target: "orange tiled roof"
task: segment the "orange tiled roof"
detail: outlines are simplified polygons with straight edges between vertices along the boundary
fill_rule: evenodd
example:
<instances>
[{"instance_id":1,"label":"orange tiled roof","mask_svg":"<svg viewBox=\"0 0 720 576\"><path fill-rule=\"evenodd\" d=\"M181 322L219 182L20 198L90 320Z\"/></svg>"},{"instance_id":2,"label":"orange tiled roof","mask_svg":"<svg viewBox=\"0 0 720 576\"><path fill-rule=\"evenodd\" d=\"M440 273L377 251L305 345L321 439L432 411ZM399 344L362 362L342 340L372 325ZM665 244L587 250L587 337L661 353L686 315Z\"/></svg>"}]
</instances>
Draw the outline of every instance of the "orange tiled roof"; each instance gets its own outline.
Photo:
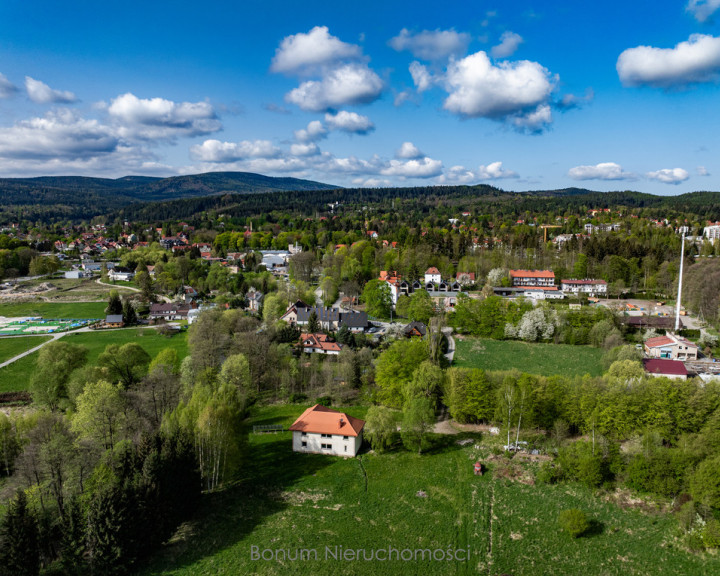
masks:
<instances>
[{"instance_id":1,"label":"orange tiled roof","mask_svg":"<svg viewBox=\"0 0 720 576\"><path fill-rule=\"evenodd\" d=\"M290 427L289 430L313 433L341 435L357 437L361 432L364 426L365 421L353 417L346 414L318 404L307 409Z\"/></svg>"},{"instance_id":2,"label":"orange tiled roof","mask_svg":"<svg viewBox=\"0 0 720 576\"><path fill-rule=\"evenodd\" d=\"M545 270L510 270L510 277L533 278L550 278L554 279L555 276L553 271Z\"/></svg>"},{"instance_id":3,"label":"orange tiled roof","mask_svg":"<svg viewBox=\"0 0 720 576\"><path fill-rule=\"evenodd\" d=\"M659 336L657 337L651 338L646 341L645 344L648 348L651 348L663 346L670 345L674 344L674 340L666 336Z\"/></svg>"}]
</instances>

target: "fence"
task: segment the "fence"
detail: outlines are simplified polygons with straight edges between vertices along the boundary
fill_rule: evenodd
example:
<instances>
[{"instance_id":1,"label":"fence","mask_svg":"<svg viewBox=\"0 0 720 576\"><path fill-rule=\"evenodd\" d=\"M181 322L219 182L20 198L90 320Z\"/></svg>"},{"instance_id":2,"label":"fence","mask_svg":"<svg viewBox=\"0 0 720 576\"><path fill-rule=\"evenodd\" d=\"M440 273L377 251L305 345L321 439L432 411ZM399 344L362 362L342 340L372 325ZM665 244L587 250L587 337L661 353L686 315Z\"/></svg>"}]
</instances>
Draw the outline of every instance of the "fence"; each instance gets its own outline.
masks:
<instances>
[{"instance_id":1,"label":"fence","mask_svg":"<svg viewBox=\"0 0 720 576\"><path fill-rule=\"evenodd\" d=\"M277 424L273 424L269 425L253 425L253 433L281 432L285 431L283 425Z\"/></svg>"}]
</instances>

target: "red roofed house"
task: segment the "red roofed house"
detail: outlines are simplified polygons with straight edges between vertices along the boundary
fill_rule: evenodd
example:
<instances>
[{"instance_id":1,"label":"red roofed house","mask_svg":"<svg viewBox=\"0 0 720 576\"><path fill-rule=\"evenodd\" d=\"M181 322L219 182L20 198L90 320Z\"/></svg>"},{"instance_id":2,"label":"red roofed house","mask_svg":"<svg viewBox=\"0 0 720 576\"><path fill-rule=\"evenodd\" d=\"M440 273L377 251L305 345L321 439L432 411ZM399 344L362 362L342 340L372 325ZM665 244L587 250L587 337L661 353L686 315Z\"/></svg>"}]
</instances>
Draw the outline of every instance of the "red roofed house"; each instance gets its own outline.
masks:
<instances>
[{"instance_id":1,"label":"red roofed house","mask_svg":"<svg viewBox=\"0 0 720 576\"><path fill-rule=\"evenodd\" d=\"M684 361L691 360L697 360L698 354L698 347L691 342L672 333L668 332L666 336L660 336L648 339L645 343L644 349L646 354L653 358L668 359Z\"/></svg>"},{"instance_id":2,"label":"red roofed house","mask_svg":"<svg viewBox=\"0 0 720 576\"><path fill-rule=\"evenodd\" d=\"M302 333L300 339L300 345L305 353L317 353L331 355L339 355L342 348L342 345L336 342L329 342L326 334L320 333Z\"/></svg>"},{"instance_id":3,"label":"red roofed house","mask_svg":"<svg viewBox=\"0 0 720 576\"><path fill-rule=\"evenodd\" d=\"M364 421L324 406L317 404L306 410L288 429L293 432L293 451L300 452L317 453L353 457L357 454L362 444L362 433L365 423Z\"/></svg>"},{"instance_id":4,"label":"red roofed house","mask_svg":"<svg viewBox=\"0 0 720 576\"><path fill-rule=\"evenodd\" d=\"M688 377L688 372L683 362L667 359L659 359L654 358L650 359L644 359L643 362L644 368L646 373L655 376L686 380Z\"/></svg>"},{"instance_id":5,"label":"red roofed house","mask_svg":"<svg viewBox=\"0 0 720 576\"><path fill-rule=\"evenodd\" d=\"M456 276L456 280L462 285L469 285L475 283L475 272L458 272Z\"/></svg>"},{"instance_id":6,"label":"red roofed house","mask_svg":"<svg viewBox=\"0 0 720 576\"><path fill-rule=\"evenodd\" d=\"M424 278L425 276L425 284L430 283L430 282L439 284L442 280L440 271L435 267L430 267L425 273Z\"/></svg>"},{"instance_id":7,"label":"red roofed house","mask_svg":"<svg viewBox=\"0 0 720 576\"><path fill-rule=\"evenodd\" d=\"M399 288L401 281L401 276L395 271L381 271L380 273L379 280L382 281L387 282L390 288L393 307L397 302L399 295Z\"/></svg>"},{"instance_id":8,"label":"red roofed house","mask_svg":"<svg viewBox=\"0 0 720 576\"><path fill-rule=\"evenodd\" d=\"M526 287L530 286L535 287L550 287L554 286L555 277L554 272L547 270L510 270L509 274L513 287Z\"/></svg>"}]
</instances>

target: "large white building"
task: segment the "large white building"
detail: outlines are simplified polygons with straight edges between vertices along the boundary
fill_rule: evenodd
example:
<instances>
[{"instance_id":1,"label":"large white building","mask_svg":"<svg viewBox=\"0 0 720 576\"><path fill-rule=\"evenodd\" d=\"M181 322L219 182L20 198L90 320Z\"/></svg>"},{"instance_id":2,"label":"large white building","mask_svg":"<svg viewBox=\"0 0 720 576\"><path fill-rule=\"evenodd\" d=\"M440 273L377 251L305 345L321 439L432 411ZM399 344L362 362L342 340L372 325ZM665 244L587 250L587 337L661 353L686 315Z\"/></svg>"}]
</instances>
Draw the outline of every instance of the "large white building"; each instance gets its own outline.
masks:
<instances>
[{"instance_id":1,"label":"large white building","mask_svg":"<svg viewBox=\"0 0 720 576\"><path fill-rule=\"evenodd\" d=\"M607 294L607 282L603 280L593 279L563 279L561 282L561 289L564 293L575 294L583 293L592 296L603 296Z\"/></svg>"},{"instance_id":2,"label":"large white building","mask_svg":"<svg viewBox=\"0 0 720 576\"><path fill-rule=\"evenodd\" d=\"M293 451L298 452L316 453L350 457L354 457L358 452L362 444L362 434L365 423L364 421L324 406L317 404L307 409L288 429L293 432Z\"/></svg>"},{"instance_id":3,"label":"large white building","mask_svg":"<svg viewBox=\"0 0 720 576\"><path fill-rule=\"evenodd\" d=\"M720 224L715 224L706 226L703 233L704 237L711 241L713 243L720 238Z\"/></svg>"}]
</instances>

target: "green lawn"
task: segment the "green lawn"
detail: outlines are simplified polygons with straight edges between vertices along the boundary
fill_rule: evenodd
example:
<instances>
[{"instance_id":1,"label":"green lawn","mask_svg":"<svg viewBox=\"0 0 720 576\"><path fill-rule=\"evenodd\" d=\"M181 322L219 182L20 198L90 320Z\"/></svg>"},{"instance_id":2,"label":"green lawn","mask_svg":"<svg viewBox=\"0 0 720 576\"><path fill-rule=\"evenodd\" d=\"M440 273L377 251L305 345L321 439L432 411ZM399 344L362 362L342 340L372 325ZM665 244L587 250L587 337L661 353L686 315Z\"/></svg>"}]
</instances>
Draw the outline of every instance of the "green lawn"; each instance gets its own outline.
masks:
<instances>
[{"instance_id":1,"label":"green lawn","mask_svg":"<svg viewBox=\"0 0 720 576\"><path fill-rule=\"evenodd\" d=\"M480 453L472 444L461 447L455 442L464 436L438 438L436 450L420 456L401 450L379 455L367 453L356 459L292 453L290 432L250 436L245 465L236 483L221 492L204 495L198 515L139 572L144 575L248 574L271 575L388 575L511 574L515 576L572 575L639 575L720 574L720 558L713 556L694 555L677 548L674 541L674 518L625 510L592 495L587 489L577 485L531 486L493 478L492 472L481 477L472 475L472 465ZM371 553L381 549L458 550L460 559L341 560L325 554L339 547ZM595 528L590 536L573 540L558 531L557 516L562 509L580 507L591 517ZM278 409L274 407L257 410L250 423L289 423L304 410L304 406ZM270 560L253 559L253 547L278 554ZM307 550L304 560L283 559L284 549L293 557L299 548ZM465 551L469 551L469 561L462 561Z\"/></svg>"},{"instance_id":2,"label":"green lawn","mask_svg":"<svg viewBox=\"0 0 720 576\"><path fill-rule=\"evenodd\" d=\"M9 303L0 304L0 316L13 317L41 316L47 319L85 319L104 318L107 305L107 301L99 302L86 302L66 303L40 302L31 302Z\"/></svg>"},{"instance_id":3,"label":"green lawn","mask_svg":"<svg viewBox=\"0 0 720 576\"><path fill-rule=\"evenodd\" d=\"M133 341L142 346L152 358L164 348L175 348L182 360L188 353L186 332L168 338L159 334L154 329L144 328L131 328L122 330L75 333L71 333L63 337L60 341L83 345L88 348L88 363L94 363L108 344L122 344ZM27 390L30 378L35 368L38 353L34 353L21 359L14 363L0 369L0 392L20 391Z\"/></svg>"},{"instance_id":4,"label":"green lawn","mask_svg":"<svg viewBox=\"0 0 720 576\"><path fill-rule=\"evenodd\" d=\"M603 370L601 362L603 351L589 346L576 346L556 344L529 343L517 341L503 341L481 338L464 337L462 341L456 337L456 351L453 364L458 367L479 368L486 370L507 370L515 368L523 372L545 376L558 375L571 376L589 374L593 376L600 376Z\"/></svg>"},{"instance_id":5,"label":"green lawn","mask_svg":"<svg viewBox=\"0 0 720 576\"><path fill-rule=\"evenodd\" d=\"M21 337L0 338L0 363L4 362L52 338L51 336L25 336Z\"/></svg>"}]
</instances>

